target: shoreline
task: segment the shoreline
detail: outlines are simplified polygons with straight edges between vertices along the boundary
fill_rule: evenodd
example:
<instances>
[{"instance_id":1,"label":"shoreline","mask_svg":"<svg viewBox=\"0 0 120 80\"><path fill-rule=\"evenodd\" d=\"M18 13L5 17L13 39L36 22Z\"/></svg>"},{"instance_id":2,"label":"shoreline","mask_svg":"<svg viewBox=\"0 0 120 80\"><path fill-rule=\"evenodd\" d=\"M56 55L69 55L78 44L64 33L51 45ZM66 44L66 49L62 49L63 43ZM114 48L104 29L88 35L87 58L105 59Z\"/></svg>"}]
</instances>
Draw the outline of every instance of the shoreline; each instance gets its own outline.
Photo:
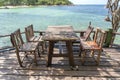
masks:
<instances>
[{"instance_id":1,"label":"shoreline","mask_svg":"<svg viewBox=\"0 0 120 80\"><path fill-rule=\"evenodd\" d=\"M20 6L0 6L0 9L8 9L21 8L25 8L30 7L32 6L22 5Z\"/></svg>"},{"instance_id":2,"label":"shoreline","mask_svg":"<svg viewBox=\"0 0 120 80\"><path fill-rule=\"evenodd\" d=\"M78 6L79 5L84 6L80 4L73 4L71 5L36 5L32 6L34 5L28 5L30 6L26 5L13 6L0 6L0 9L11 9L20 8L24 8L37 7L42 7L55 6ZM86 3L85 5L87 5Z\"/></svg>"},{"instance_id":3,"label":"shoreline","mask_svg":"<svg viewBox=\"0 0 120 80\"><path fill-rule=\"evenodd\" d=\"M23 8L36 7L41 7L54 6L76 6L74 5L37 5L33 6L29 5L31 6L25 5L22 5L18 6L0 6L0 9L10 9L19 8Z\"/></svg>"}]
</instances>

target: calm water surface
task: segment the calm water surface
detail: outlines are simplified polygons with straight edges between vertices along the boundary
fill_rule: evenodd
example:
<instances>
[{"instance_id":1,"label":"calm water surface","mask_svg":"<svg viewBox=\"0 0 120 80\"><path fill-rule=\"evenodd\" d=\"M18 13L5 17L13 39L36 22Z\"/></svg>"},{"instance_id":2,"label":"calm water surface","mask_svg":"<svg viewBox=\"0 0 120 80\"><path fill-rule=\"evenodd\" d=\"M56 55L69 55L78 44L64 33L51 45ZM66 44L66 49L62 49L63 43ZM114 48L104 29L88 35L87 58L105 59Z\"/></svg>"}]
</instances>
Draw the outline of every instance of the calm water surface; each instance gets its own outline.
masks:
<instances>
[{"instance_id":1,"label":"calm water surface","mask_svg":"<svg viewBox=\"0 0 120 80\"><path fill-rule=\"evenodd\" d=\"M107 9L104 8L104 5L80 5L76 6L57 6L39 7L24 8L8 9L0 9L0 35L10 34L11 33L17 29L20 28L22 32L23 30L24 32L24 28L29 25L32 24L34 25L34 30L44 30L50 25L71 25L73 26L75 30L85 30L87 28L89 21L91 21L93 26L96 27L100 27L105 30L110 27L110 23L104 21L104 19L107 13ZM0 41L0 46L10 45L8 44L10 44L9 39L10 38L1 38Z\"/></svg>"}]
</instances>

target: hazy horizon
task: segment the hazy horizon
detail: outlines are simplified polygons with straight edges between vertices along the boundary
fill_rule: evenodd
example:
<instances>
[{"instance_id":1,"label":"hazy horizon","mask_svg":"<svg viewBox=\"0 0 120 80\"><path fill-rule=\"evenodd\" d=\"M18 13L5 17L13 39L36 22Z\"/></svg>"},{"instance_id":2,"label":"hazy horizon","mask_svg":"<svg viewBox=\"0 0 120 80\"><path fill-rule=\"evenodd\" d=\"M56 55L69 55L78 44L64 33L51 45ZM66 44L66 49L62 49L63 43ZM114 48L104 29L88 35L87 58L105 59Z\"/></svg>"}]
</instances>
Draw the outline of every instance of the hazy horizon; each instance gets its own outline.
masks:
<instances>
[{"instance_id":1,"label":"hazy horizon","mask_svg":"<svg viewBox=\"0 0 120 80\"><path fill-rule=\"evenodd\" d=\"M71 1L73 4L78 5L105 5L107 2L107 0L68 0Z\"/></svg>"}]
</instances>

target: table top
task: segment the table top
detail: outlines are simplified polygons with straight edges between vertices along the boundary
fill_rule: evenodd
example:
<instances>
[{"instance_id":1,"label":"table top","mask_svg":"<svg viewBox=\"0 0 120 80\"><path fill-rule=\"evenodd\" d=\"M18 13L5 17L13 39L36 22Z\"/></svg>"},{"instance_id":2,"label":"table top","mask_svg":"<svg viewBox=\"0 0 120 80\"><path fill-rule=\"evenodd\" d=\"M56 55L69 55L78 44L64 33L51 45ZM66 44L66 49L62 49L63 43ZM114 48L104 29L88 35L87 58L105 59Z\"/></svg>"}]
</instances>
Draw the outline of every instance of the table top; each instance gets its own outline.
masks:
<instances>
[{"instance_id":1,"label":"table top","mask_svg":"<svg viewBox=\"0 0 120 80\"><path fill-rule=\"evenodd\" d=\"M69 25L64 25L66 26L48 26L48 27L42 39L48 41L71 41L78 40L78 37L74 31L73 27Z\"/></svg>"}]
</instances>

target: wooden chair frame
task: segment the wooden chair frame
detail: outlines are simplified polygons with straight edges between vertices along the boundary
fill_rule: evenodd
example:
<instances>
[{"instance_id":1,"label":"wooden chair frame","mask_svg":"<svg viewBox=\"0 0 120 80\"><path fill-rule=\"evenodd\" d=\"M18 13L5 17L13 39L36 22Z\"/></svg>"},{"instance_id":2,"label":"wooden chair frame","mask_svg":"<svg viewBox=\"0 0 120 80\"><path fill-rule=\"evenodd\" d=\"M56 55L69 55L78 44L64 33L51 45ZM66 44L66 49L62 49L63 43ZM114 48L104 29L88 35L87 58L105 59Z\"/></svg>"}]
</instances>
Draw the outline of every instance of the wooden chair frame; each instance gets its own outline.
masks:
<instances>
[{"instance_id":1,"label":"wooden chair frame","mask_svg":"<svg viewBox=\"0 0 120 80\"><path fill-rule=\"evenodd\" d=\"M30 25L29 26L25 28L25 33L27 42L33 41L34 40L33 36L34 37L33 25L32 24ZM33 39L32 40L32 38L33 38Z\"/></svg>"},{"instance_id":2,"label":"wooden chair frame","mask_svg":"<svg viewBox=\"0 0 120 80\"><path fill-rule=\"evenodd\" d=\"M90 26L89 25L87 29L84 33L84 35L83 33L81 37L80 35L80 39L87 41L90 37L91 32L93 31L94 27Z\"/></svg>"},{"instance_id":3,"label":"wooden chair frame","mask_svg":"<svg viewBox=\"0 0 120 80\"><path fill-rule=\"evenodd\" d=\"M93 27L90 25L89 25L86 31L82 32L80 32L80 39L73 42L73 44L76 43L80 43L81 40L85 40L86 41L91 39L90 36L91 32L93 31L94 27Z\"/></svg>"},{"instance_id":4,"label":"wooden chair frame","mask_svg":"<svg viewBox=\"0 0 120 80\"><path fill-rule=\"evenodd\" d=\"M33 25L32 24L30 25L29 26L25 28L25 33L27 42L39 42L39 46L42 46L42 50L44 53L44 45L45 47L44 42L42 39L43 36L42 35L38 36L35 36L34 34Z\"/></svg>"},{"instance_id":5,"label":"wooden chair frame","mask_svg":"<svg viewBox=\"0 0 120 80\"><path fill-rule=\"evenodd\" d=\"M103 42L104 44L105 38L106 36L105 31L101 30L102 29L97 28L95 34L94 40L92 41L86 41L82 40L80 43L80 48L82 51L81 52L82 64L84 64L85 60L85 58L87 51L90 51L92 56L95 60L98 66L99 64L100 58L102 50ZM98 54L97 59L94 57L95 53L93 52L98 51Z\"/></svg>"},{"instance_id":6,"label":"wooden chair frame","mask_svg":"<svg viewBox=\"0 0 120 80\"><path fill-rule=\"evenodd\" d=\"M16 53L19 65L22 67L24 66L22 64L24 59L26 56L27 58L27 56L29 53L34 55L34 61L36 64L37 66L37 62L36 53L38 49L38 44L40 43L36 42L37 43L30 42L24 43L20 32L20 29L16 30L15 32L11 33L11 37L10 35L11 39L11 42L14 47L15 47L16 51ZM24 52L25 53L25 57L23 58L23 61L20 56L21 53L19 52ZM40 55L39 52L38 54Z\"/></svg>"}]
</instances>

